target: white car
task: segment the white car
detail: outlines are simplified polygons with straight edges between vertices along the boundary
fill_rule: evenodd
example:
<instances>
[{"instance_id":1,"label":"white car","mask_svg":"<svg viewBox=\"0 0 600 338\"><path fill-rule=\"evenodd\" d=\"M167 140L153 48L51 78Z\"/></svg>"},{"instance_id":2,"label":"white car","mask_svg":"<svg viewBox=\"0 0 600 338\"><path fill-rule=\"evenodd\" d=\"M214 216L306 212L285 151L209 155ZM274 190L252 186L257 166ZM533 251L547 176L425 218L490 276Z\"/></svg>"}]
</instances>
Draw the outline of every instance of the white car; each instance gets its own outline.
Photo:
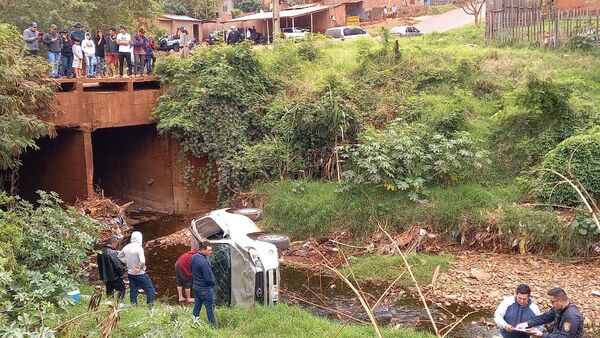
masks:
<instances>
[{"instance_id":1,"label":"white car","mask_svg":"<svg viewBox=\"0 0 600 338\"><path fill-rule=\"evenodd\" d=\"M335 27L327 29L325 33L326 36L338 39L352 39L366 37L370 37L369 33L361 28L356 26L343 26L339 27Z\"/></svg>"},{"instance_id":2,"label":"white car","mask_svg":"<svg viewBox=\"0 0 600 338\"><path fill-rule=\"evenodd\" d=\"M403 36L407 37L416 36L421 36L422 34L416 27L412 26L395 26L397 27L393 27L390 29L390 33L397 36Z\"/></svg>"},{"instance_id":3,"label":"white car","mask_svg":"<svg viewBox=\"0 0 600 338\"><path fill-rule=\"evenodd\" d=\"M301 39L307 36L310 33L301 30L301 29L293 27L282 28L282 32L285 37L286 38L297 39Z\"/></svg>"},{"instance_id":4,"label":"white car","mask_svg":"<svg viewBox=\"0 0 600 338\"><path fill-rule=\"evenodd\" d=\"M263 233L256 225L254 221L259 221L263 213L258 209L251 209L223 209L212 211L204 216L192 220L189 230L192 235L192 247L197 249L199 241L207 240L211 243L213 250L209 260L215 276L216 305L234 305L238 304L247 305L257 302L265 305L276 304L279 299L280 271L278 250L283 250L289 248L290 240L287 235Z\"/></svg>"}]
</instances>

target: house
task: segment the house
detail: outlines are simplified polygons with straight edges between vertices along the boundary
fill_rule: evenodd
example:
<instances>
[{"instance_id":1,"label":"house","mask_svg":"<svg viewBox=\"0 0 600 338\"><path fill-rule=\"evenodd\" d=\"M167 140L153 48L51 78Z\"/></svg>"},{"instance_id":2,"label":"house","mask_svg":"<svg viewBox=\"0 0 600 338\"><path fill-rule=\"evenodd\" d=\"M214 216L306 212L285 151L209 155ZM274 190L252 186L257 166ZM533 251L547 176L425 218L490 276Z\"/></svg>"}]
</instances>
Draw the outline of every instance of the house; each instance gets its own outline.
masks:
<instances>
[{"instance_id":1,"label":"house","mask_svg":"<svg viewBox=\"0 0 600 338\"><path fill-rule=\"evenodd\" d=\"M172 35L176 34L178 27L183 26L188 30L189 35L201 40L202 36L201 28L202 20L182 15L164 14L157 18L159 26L166 30L167 35Z\"/></svg>"}]
</instances>

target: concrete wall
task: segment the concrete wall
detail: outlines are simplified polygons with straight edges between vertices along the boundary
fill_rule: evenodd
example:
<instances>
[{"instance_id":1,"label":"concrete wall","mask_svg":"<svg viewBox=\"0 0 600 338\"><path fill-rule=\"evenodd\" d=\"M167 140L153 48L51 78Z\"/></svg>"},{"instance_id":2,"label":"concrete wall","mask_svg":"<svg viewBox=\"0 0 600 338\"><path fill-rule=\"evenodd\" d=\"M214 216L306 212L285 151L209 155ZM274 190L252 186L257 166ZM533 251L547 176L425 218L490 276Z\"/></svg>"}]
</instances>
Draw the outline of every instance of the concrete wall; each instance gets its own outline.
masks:
<instances>
[{"instance_id":1,"label":"concrete wall","mask_svg":"<svg viewBox=\"0 0 600 338\"><path fill-rule=\"evenodd\" d=\"M55 124L60 127L78 127L83 125L89 130L120 126L151 124L155 122L151 119L150 114L156 105L156 101L160 95L159 83L154 78L142 79L103 79L103 83L95 84L93 79L74 81L65 80L60 82L63 90L55 94L55 101L61 112L57 116L47 117L46 120Z\"/></svg>"},{"instance_id":2,"label":"concrete wall","mask_svg":"<svg viewBox=\"0 0 600 338\"><path fill-rule=\"evenodd\" d=\"M34 201L37 197L35 190L56 191L65 202L74 203L77 198L85 199L94 195L92 181L93 173L91 133L70 129L58 130L57 138L52 139L46 138L39 140L38 144L41 150L29 151L22 157L23 162L19 174L19 195Z\"/></svg>"},{"instance_id":3,"label":"concrete wall","mask_svg":"<svg viewBox=\"0 0 600 338\"><path fill-rule=\"evenodd\" d=\"M102 79L105 83L97 84L99 79L60 80L61 91L56 93L56 103L62 114L46 118L57 125L58 135L55 139L43 139L38 142L40 150L30 151L23 156L23 165L20 171L20 194L31 200L36 199L35 190L57 191L62 199L69 203L92 197L95 184L103 189L107 195L123 202L133 200L136 204L149 206L162 211L188 212L213 207L217 198L216 189L212 189L208 194L192 189L186 190L177 163L177 146L167 138L157 136L155 122L150 119L150 112L155 108L160 92L156 79ZM193 163L198 167L206 166L207 159L194 159Z\"/></svg>"},{"instance_id":4,"label":"concrete wall","mask_svg":"<svg viewBox=\"0 0 600 338\"><path fill-rule=\"evenodd\" d=\"M210 192L207 196L203 193L193 191L188 197L184 188L184 183L178 170L176 148L168 138L158 136L154 125L103 129L94 131L92 135L94 154L94 184L104 189L107 195L125 202L132 200L139 204L162 210L174 210L180 212L204 209L215 205L216 193ZM207 165L204 160L200 165Z\"/></svg>"}]
</instances>

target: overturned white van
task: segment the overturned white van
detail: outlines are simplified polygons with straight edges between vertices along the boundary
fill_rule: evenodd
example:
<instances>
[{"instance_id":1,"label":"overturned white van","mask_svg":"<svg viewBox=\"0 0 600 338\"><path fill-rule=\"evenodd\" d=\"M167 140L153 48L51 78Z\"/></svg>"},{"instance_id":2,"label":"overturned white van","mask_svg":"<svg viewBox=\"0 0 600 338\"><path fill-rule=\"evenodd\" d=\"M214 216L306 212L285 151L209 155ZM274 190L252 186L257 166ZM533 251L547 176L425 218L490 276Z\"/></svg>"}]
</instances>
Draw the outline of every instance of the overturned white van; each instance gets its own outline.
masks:
<instances>
[{"instance_id":1,"label":"overturned white van","mask_svg":"<svg viewBox=\"0 0 600 338\"><path fill-rule=\"evenodd\" d=\"M279 234L274 234L262 232L255 223L262 217L262 212L258 209L247 209L222 209L213 211L191 221L190 231L192 235L192 247L198 248L198 241L207 240L212 244L213 251L209 259L215 278L215 301L218 306L236 305L245 305L257 302L265 305L276 304L279 299L280 274L279 267L279 250L284 250L288 248L290 243L289 237Z\"/></svg>"}]
</instances>

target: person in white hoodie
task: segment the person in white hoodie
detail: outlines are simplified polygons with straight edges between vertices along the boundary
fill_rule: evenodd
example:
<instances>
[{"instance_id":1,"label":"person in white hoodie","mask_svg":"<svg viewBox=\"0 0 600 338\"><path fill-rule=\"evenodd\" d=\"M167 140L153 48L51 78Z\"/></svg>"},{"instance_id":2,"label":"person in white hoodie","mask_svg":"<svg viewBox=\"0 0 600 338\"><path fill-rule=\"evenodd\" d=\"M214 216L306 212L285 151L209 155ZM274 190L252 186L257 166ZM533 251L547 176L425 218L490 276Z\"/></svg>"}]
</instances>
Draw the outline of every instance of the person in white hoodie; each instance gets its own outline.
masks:
<instances>
[{"instance_id":1,"label":"person in white hoodie","mask_svg":"<svg viewBox=\"0 0 600 338\"><path fill-rule=\"evenodd\" d=\"M147 297L147 304L153 304L156 294L155 289L150 278L145 271L146 269L146 263L144 251L142 244L142 235L139 231L132 232L130 243L125 246L118 255L118 257L122 262L126 264L130 290L130 300L131 304L137 304L138 289L143 289Z\"/></svg>"},{"instance_id":2,"label":"person in white hoodie","mask_svg":"<svg viewBox=\"0 0 600 338\"><path fill-rule=\"evenodd\" d=\"M94 77L95 72L96 58L95 42L91 38L91 33L85 33L85 39L81 42L81 46L83 51L85 55L85 61L87 66L86 71L86 77Z\"/></svg>"}]
</instances>

